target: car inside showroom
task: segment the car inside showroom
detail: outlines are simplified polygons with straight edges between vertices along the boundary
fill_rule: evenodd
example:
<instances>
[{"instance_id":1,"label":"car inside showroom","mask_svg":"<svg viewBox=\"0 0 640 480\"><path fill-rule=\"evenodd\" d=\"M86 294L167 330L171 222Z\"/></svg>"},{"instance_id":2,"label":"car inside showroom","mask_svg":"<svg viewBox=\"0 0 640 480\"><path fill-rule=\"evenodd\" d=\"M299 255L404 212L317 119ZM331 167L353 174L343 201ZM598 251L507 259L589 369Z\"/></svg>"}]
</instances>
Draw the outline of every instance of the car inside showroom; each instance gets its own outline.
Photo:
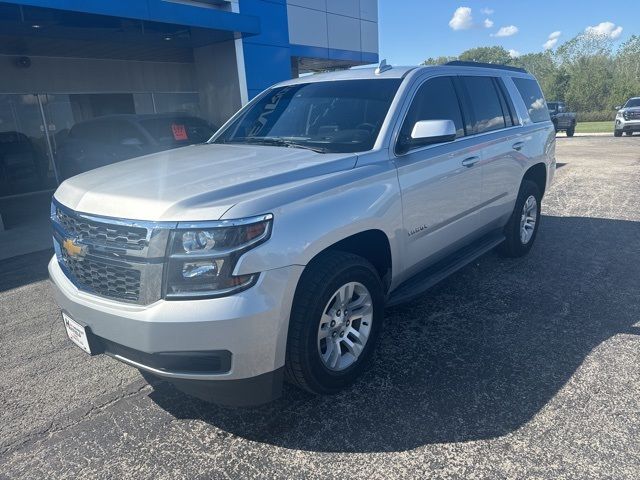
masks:
<instances>
[{"instance_id":1,"label":"car inside showroom","mask_svg":"<svg viewBox=\"0 0 640 480\"><path fill-rule=\"evenodd\" d=\"M145 2L86 0L17 0L0 3L0 188L0 240L10 244L6 255L13 255L33 241L48 245L48 205L53 191L65 178L106 164L170 148L204 141L237 110L272 84L312 72L345 68L378 62L377 1L267 0L150 0ZM27 242L16 242L13 237L31 239Z\"/></svg>"}]
</instances>

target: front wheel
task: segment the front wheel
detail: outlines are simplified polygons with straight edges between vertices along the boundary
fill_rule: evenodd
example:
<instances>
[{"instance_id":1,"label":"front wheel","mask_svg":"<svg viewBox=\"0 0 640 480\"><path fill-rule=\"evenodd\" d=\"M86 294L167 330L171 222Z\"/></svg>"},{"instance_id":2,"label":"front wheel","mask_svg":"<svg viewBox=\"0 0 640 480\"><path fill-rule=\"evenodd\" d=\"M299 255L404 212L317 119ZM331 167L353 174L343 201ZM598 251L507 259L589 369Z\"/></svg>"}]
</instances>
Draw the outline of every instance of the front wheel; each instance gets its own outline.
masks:
<instances>
[{"instance_id":1,"label":"front wheel","mask_svg":"<svg viewBox=\"0 0 640 480\"><path fill-rule=\"evenodd\" d=\"M566 130L566 136L569 137L573 137L575 133L575 126L572 126Z\"/></svg>"},{"instance_id":2,"label":"front wheel","mask_svg":"<svg viewBox=\"0 0 640 480\"><path fill-rule=\"evenodd\" d=\"M518 257L523 256L529 252L535 240L540 222L540 212L542 195L537 185L533 182L529 180L524 180L521 185L514 210L511 217L504 230L506 240L500 245L500 250L502 254L508 257Z\"/></svg>"},{"instance_id":3,"label":"front wheel","mask_svg":"<svg viewBox=\"0 0 640 480\"><path fill-rule=\"evenodd\" d=\"M623 132L619 130L614 130L614 137L621 137Z\"/></svg>"},{"instance_id":4,"label":"front wheel","mask_svg":"<svg viewBox=\"0 0 640 480\"><path fill-rule=\"evenodd\" d=\"M627 131L626 134L627 136L631 136L633 135L633 131Z\"/></svg>"},{"instance_id":5,"label":"front wheel","mask_svg":"<svg viewBox=\"0 0 640 480\"><path fill-rule=\"evenodd\" d=\"M373 266L363 258L346 252L331 251L321 255L308 264L297 287L290 320L285 372L288 381L301 388L316 394L334 393L353 384L369 365L381 330L384 316L384 291L378 274Z\"/></svg>"}]
</instances>

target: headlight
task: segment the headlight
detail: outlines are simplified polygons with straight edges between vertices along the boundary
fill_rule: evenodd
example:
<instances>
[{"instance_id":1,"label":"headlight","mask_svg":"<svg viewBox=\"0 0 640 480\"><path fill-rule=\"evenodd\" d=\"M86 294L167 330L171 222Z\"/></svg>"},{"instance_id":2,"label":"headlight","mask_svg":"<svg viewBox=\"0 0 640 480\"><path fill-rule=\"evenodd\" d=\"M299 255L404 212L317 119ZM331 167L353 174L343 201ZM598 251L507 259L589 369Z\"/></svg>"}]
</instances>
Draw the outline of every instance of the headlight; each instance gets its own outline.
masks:
<instances>
[{"instance_id":1,"label":"headlight","mask_svg":"<svg viewBox=\"0 0 640 480\"><path fill-rule=\"evenodd\" d=\"M617 112L616 118L622 118L623 116L623 112L619 112L621 111Z\"/></svg>"},{"instance_id":2,"label":"headlight","mask_svg":"<svg viewBox=\"0 0 640 480\"><path fill-rule=\"evenodd\" d=\"M232 275L233 271L240 256L268 239L271 233L272 215L271 214L239 220L213 222L198 224L179 224L177 229L173 231L170 237L164 287L164 299L209 298L230 295L253 286L258 278L258 274L236 276Z\"/></svg>"}]
</instances>

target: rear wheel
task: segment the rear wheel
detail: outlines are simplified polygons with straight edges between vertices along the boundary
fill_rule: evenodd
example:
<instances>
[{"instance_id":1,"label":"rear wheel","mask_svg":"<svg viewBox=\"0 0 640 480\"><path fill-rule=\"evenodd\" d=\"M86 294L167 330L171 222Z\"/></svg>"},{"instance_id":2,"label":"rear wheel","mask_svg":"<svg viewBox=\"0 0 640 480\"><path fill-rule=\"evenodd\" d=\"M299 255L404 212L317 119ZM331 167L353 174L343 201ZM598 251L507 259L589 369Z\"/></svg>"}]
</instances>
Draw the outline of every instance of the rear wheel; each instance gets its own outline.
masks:
<instances>
[{"instance_id":1,"label":"rear wheel","mask_svg":"<svg viewBox=\"0 0 640 480\"><path fill-rule=\"evenodd\" d=\"M510 257L519 257L528 253L534 243L540 223L540 210L542 195L537 185L533 182L529 180L524 180L521 186L513 213L504 230L506 239L500 247L500 250L503 255Z\"/></svg>"},{"instance_id":2,"label":"rear wheel","mask_svg":"<svg viewBox=\"0 0 640 480\"><path fill-rule=\"evenodd\" d=\"M381 281L374 267L365 259L349 253L336 251L322 254L307 266L296 291L290 320L285 372L288 381L299 387L316 394L334 393L349 386L361 375L370 363L383 322L384 293Z\"/></svg>"}]
</instances>

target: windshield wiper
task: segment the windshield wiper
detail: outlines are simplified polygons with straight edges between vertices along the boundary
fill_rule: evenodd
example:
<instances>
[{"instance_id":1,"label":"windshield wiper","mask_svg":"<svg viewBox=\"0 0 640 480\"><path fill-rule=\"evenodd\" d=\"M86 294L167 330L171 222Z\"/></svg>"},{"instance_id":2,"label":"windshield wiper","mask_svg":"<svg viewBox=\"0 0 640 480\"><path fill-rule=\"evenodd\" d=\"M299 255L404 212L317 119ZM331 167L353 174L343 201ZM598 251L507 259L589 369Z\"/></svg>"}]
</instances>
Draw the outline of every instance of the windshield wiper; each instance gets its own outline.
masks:
<instances>
[{"instance_id":1,"label":"windshield wiper","mask_svg":"<svg viewBox=\"0 0 640 480\"><path fill-rule=\"evenodd\" d=\"M282 146L290 148L298 148L310 150L319 153L325 153L328 151L321 147L315 147L308 145L299 143L292 140L280 137L240 137L224 141L227 143L243 143L243 142L255 144L278 146Z\"/></svg>"}]
</instances>

